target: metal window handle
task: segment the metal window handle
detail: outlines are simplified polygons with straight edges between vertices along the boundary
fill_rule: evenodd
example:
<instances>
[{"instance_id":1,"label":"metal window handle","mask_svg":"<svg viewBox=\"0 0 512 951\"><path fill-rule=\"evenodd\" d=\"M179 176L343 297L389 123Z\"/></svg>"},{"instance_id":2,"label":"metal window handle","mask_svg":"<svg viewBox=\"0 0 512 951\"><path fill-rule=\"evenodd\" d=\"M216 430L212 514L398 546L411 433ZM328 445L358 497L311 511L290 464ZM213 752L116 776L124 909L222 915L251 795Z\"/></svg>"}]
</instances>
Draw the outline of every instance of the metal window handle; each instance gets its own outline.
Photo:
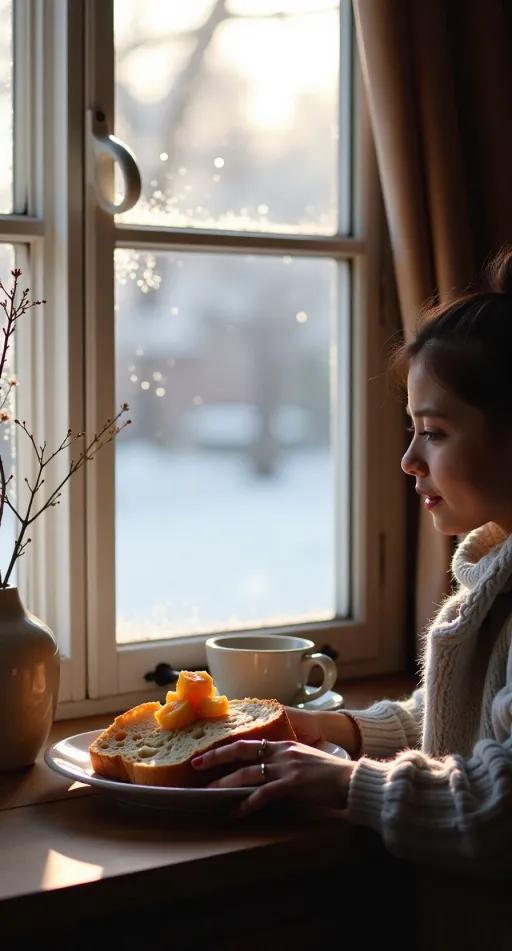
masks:
<instances>
[{"instance_id":1,"label":"metal window handle","mask_svg":"<svg viewBox=\"0 0 512 951\"><path fill-rule=\"evenodd\" d=\"M98 203L107 213L114 215L131 209L137 202L140 196L142 186L141 177L134 154L123 142L109 132L105 114L100 109L89 109L87 114L88 134L88 148L90 159L90 180L94 182L96 196ZM117 205L109 201L105 195L104 185L101 173L101 162L105 157L117 163L123 176L125 193L121 202Z\"/></svg>"},{"instance_id":2,"label":"metal window handle","mask_svg":"<svg viewBox=\"0 0 512 951\"><path fill-rule=\"evenodd\" d=\"M143 675L145 680L148 682L154 682L159 686L166 686L178 679L180 671L173 668L166 662L159 662L153 670L149 671ZM188 670L197 670L209 672L208 667L204 666L200 668L188 668Z\"/></svg>"},{"instance_id":3,"label":"metal window handle","mask_svg":"<svg viewBox=\"0 0 512 951\"><path fill-rule=\"evenodd\" d=\"M162 662L156 665L155 669L144 674L144 679L148 682L154 682L159 686L166 686L174 681L176 681L179 675L179 671L175 670L169 664Z\"/></svg>"}]
</instances>

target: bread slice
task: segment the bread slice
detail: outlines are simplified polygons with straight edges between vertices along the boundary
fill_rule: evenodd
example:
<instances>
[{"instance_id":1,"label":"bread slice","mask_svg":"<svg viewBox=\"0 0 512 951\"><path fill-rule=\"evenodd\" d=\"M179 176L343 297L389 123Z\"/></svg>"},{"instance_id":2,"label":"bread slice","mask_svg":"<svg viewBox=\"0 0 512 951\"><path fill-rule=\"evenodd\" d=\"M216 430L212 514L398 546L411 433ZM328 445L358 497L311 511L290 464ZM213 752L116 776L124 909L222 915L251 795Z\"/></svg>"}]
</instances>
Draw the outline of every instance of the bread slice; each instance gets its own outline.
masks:
<instances>
[{"instance_id":1,"label":"bread slice","mask_svg":"<svg viewBox=\"0 0 512 951\"><path fill-rule=\"evenodd\" d=\"M110 779L145 785L172 787L203 786L212 780L212 774L196 770L191 766L192 757L237 739L251 740L255 739L282 740L296 738L285 710L276 700L244 699L230 701L228 715L214 719L201 719L181 729L169 731L161 729L155 721L154 712L161 707L158 702L146 702L131 709L121 715L91 743L89 750L92 766L97 773Z\"/></svg>"}]
</instances>

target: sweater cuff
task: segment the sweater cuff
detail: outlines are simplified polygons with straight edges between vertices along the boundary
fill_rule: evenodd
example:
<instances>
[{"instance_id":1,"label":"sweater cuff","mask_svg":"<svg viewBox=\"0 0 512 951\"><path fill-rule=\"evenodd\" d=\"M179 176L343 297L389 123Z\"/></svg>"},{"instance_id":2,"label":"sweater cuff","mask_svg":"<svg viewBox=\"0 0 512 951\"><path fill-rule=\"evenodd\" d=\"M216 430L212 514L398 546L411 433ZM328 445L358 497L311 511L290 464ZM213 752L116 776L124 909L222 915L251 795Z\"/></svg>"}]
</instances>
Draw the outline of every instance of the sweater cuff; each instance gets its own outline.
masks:
<instances>
[{"instance_id":1,"label":"sweater cuff","mask_svg":"<svg viewBox=\"0 0 512 951\"><path fill-rule=\"evenodd\" d=\"M350 779L347 802L348 818L356 824L369 827L383 836L389 847L393 827L401 826L401 854L405 857L404 846L412 845L418 855L421 848L423 853L439 851L440 842L421 842L420 830L436 829L436 835L442 830L444 844L449 836L461 836L468 821L460 802L456 801L457 784L452 777L461 771L460 757L448 756L440 762L416 750L406 750L399 756L385 762L363 757L355 763ZM492 786L489 776L489 769L484 768L481 759L466 762L466 775L467 787L472 788L471 812L475 811L475 803L482 802ZM469 792L460 786L458 792L460 799ZM488 744L496 748L497 744L492 741ZM487 812L491 811L486 803Z\"/></svg>"},{"instance_id":2,"label":"sweater cuff","mask_svg":"<svg viewBox=\"0 0 512 951\"><path fill-rule=\"evenodd\" d=\"M363 711L343 709L339 712L345 713L353 719L359 728L362 741L361 750L370 757L383 759L391 756L407 747L408 741L399 719L386 703L378 703L368 709Z\"/></svg>"},{"instance_id":3,"label":"sweater cuff","mask_svg":"<svg viewBox=\"0 0 512 951\"><path fill-rule=\"evenodd\" d=\"M364 757L357 762L351 777L348 795L348 817L353 823L371 828L382 835L382 820L385 790L389 768L389 763L380 763Z\"/></svg>"}]
</instances>

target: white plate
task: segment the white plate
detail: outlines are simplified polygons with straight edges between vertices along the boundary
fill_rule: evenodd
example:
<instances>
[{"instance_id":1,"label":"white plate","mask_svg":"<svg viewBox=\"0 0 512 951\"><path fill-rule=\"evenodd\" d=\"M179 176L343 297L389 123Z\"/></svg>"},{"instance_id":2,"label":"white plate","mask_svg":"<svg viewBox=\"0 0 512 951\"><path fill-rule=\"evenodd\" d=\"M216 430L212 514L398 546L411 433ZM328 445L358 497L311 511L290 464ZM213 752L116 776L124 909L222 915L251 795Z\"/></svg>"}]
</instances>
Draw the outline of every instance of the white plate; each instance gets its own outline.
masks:
<instances>
[{"instance_id":1,"label":"white plate","mask_svg":"<svg viewBox=\"0 0 512 951\"><path fill-rule=\"evenodd\" d=\"M300 709L325 710L335 710L341 708L344 702L343 697L338 693L330 690L315 700L305 701L296 705ZM313 693L317 688L307 685L305 689L309 693Z\"/></svg>"},{"instance_id":2,"label":"white plate","mask_svg":"<svg viewBox=\"0 0 512 951\"><path fill-rule=\"evenodd\" d=\"M104 778L93 771L88 752L89 745L102 731L96 730L66 738L53 745L45 752L45 761L50 768L72 780L89 785L126 803L178 811L200 811L216 812L235 807L254 787L215 789L202 788L198 789L140 785L114 781ZM342 748L330 743L323 743L320 748L341 758L349 758L348 753Z\"/></svg>"}]
</instances>

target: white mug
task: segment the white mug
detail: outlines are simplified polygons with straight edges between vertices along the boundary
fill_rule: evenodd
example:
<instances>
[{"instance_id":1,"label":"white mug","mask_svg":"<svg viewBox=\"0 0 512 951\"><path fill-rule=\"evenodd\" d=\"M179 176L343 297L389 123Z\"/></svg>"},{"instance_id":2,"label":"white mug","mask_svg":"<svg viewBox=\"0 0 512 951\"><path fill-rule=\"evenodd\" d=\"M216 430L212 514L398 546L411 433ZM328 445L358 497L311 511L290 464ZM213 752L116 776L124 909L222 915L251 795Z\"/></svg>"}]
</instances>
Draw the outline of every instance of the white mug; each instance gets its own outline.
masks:
<instances>
[{"instance_id":1,"label":"white mug","mask_svg":"<svg viewBox=\"0 0 512 951\"><path fill-rule=\"evenodd\" d=\"M232 698L242 699L248 697L275 699L284 704L295 704L316 699L334 687L338 674L335 662L328 656L315 652L315 646L312 641L294 636L269 634L253 635L234 634L209 637L206 642L207 663L215 684L220 693ZM315 690L305 690L310 670L316 666L322 667L324 678L322 684Z\"/></svg>"}]
</instances>

